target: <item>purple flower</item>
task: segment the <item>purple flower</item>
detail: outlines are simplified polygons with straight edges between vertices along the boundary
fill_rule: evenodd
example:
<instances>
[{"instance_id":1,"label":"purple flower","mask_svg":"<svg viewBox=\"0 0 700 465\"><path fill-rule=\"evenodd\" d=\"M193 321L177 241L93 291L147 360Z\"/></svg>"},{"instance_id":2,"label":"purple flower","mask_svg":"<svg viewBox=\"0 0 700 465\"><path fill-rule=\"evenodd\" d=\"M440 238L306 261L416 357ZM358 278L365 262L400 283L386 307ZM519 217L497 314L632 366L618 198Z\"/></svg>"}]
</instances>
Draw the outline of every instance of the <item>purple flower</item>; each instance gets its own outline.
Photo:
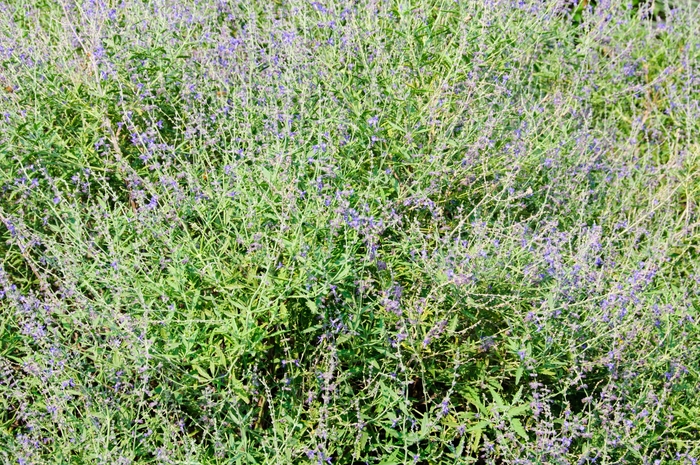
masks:
<instances>
[{"instance_id":1,"label":"purple flower","mask_svg":"<svg viewBox=\"0 0 700 465\"><path fill-rule=\"evenodd\" d=\"M318 11L325 14L326 13L329 11L319 2L311 2L311 5Z\"/></svg>"},{"instance_id":2,"label":"purple flower","mask_svg":"<svg viewBox=\"0 0 700 465\"><path fill-rule=\"evenodd\" d=\"M446 397L441 403L440 405L441 407L441 414L443 415L447 415L445 414L449 413L449 398Z\"/></svg>"},{"instance_id":3,"label":"purple flower","mask_svg":"<svg viewBox=\"0 0 700 465\"><path fill-rule=\"evenodd\" d=\"M495 346L495 342L494 338L490 336L486 336L481 338L481 347L483 351L488 351Z\"/></svg>"}]
</instances>

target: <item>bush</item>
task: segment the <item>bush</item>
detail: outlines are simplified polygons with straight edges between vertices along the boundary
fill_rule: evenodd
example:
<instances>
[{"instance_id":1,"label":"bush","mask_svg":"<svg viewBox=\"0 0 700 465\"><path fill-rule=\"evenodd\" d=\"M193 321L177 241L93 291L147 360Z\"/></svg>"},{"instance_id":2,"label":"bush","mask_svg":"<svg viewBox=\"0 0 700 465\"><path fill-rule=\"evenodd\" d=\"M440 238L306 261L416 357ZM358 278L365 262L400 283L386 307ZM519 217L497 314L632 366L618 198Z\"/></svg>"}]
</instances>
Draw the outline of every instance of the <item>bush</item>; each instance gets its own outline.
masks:
<instances>
[{"instance_id":1,"label":"bush","mask_svg":"<svg viewBox=\"0 0 700 465\"><path fill-rule=\"evenodd\" d=\"M312 463L357 464L694 463L700 453L698 296L700 292L700 167L698 6L539 1L303 2L299 1L53 2L23 0L0 5L0 264L0 455L6 463Z\"/></svg>"}]
</instances>

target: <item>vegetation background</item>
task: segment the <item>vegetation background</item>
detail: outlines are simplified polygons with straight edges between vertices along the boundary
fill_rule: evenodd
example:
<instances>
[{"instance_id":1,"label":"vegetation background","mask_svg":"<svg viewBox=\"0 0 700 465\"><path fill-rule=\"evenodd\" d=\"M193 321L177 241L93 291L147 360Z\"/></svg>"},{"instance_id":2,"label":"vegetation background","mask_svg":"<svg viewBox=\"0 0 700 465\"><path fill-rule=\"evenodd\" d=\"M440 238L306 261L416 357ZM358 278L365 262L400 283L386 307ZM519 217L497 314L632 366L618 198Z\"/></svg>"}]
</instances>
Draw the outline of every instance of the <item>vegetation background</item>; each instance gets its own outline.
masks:
<instances>
[{"instance_id":1,"label":"vegetation background","mask_svg":"<svg viewBox=\"0 0 700 465\"><path fill-rule=\"evenodd\" d=\"M265 463L369 464L634 464L696 463L700 455L700 304L700 11L696 2L485 0L192 1L16 0L0 3L0 461L10 464L242 464Z\"/></svg>"}]
</instances>

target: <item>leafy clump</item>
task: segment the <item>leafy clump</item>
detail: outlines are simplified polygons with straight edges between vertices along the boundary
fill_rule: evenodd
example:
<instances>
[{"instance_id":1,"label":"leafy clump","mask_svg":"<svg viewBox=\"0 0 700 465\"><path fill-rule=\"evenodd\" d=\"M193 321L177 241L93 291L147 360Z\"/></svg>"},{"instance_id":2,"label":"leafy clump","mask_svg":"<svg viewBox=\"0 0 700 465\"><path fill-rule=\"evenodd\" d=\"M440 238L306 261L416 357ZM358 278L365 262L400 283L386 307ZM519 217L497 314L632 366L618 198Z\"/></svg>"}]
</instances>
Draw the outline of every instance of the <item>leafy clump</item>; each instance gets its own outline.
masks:
<instances>
[{"instance_id":1,"label":"leafy clump","mask_svg":"<svg viewBox=\"0 0 700 465\"><path fill-rule=\"evenodd\" d=\"M314 463L318 464L591 463L696 463L700 435L698 297L700 293L700 155L698 10L695 4L542 1L418 2L187 1L97 2L18 1L0 5L0 457L7 463Z\"/></svg>"}]
</instances>

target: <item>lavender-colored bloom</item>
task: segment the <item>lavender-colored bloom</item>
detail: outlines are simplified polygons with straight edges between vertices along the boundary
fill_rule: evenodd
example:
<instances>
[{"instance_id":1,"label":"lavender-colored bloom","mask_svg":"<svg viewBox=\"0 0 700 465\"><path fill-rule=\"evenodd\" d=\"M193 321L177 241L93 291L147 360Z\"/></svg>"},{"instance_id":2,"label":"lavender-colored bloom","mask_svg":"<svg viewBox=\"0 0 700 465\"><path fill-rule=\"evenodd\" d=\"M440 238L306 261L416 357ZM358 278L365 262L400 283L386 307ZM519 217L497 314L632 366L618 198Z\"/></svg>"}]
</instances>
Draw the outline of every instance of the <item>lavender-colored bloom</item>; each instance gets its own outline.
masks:
<instances>
[{"instance_id":1,"label":"lavender-colored bloom","mask_svg":"<svg viewBox=\"0 0 700 465\"><path fill-rule=\"evenodd\" d=\"M495 341L493 337L491 336L487 336L485 337L481 337L481 349L484 351L488 351L495 346Z\"/></svg>"},{"instance_id":2,"label":"lavender-colored bloom","mask_svg":"<svg viewBox=\"0 0 700 465\"><path fill-rule=\"evenodd\" d=\"M441 409L440 411L442 415L447 415L449 412L449 398L446 397L441 403L440 405Z\"/></svg>"}]
</instances>

